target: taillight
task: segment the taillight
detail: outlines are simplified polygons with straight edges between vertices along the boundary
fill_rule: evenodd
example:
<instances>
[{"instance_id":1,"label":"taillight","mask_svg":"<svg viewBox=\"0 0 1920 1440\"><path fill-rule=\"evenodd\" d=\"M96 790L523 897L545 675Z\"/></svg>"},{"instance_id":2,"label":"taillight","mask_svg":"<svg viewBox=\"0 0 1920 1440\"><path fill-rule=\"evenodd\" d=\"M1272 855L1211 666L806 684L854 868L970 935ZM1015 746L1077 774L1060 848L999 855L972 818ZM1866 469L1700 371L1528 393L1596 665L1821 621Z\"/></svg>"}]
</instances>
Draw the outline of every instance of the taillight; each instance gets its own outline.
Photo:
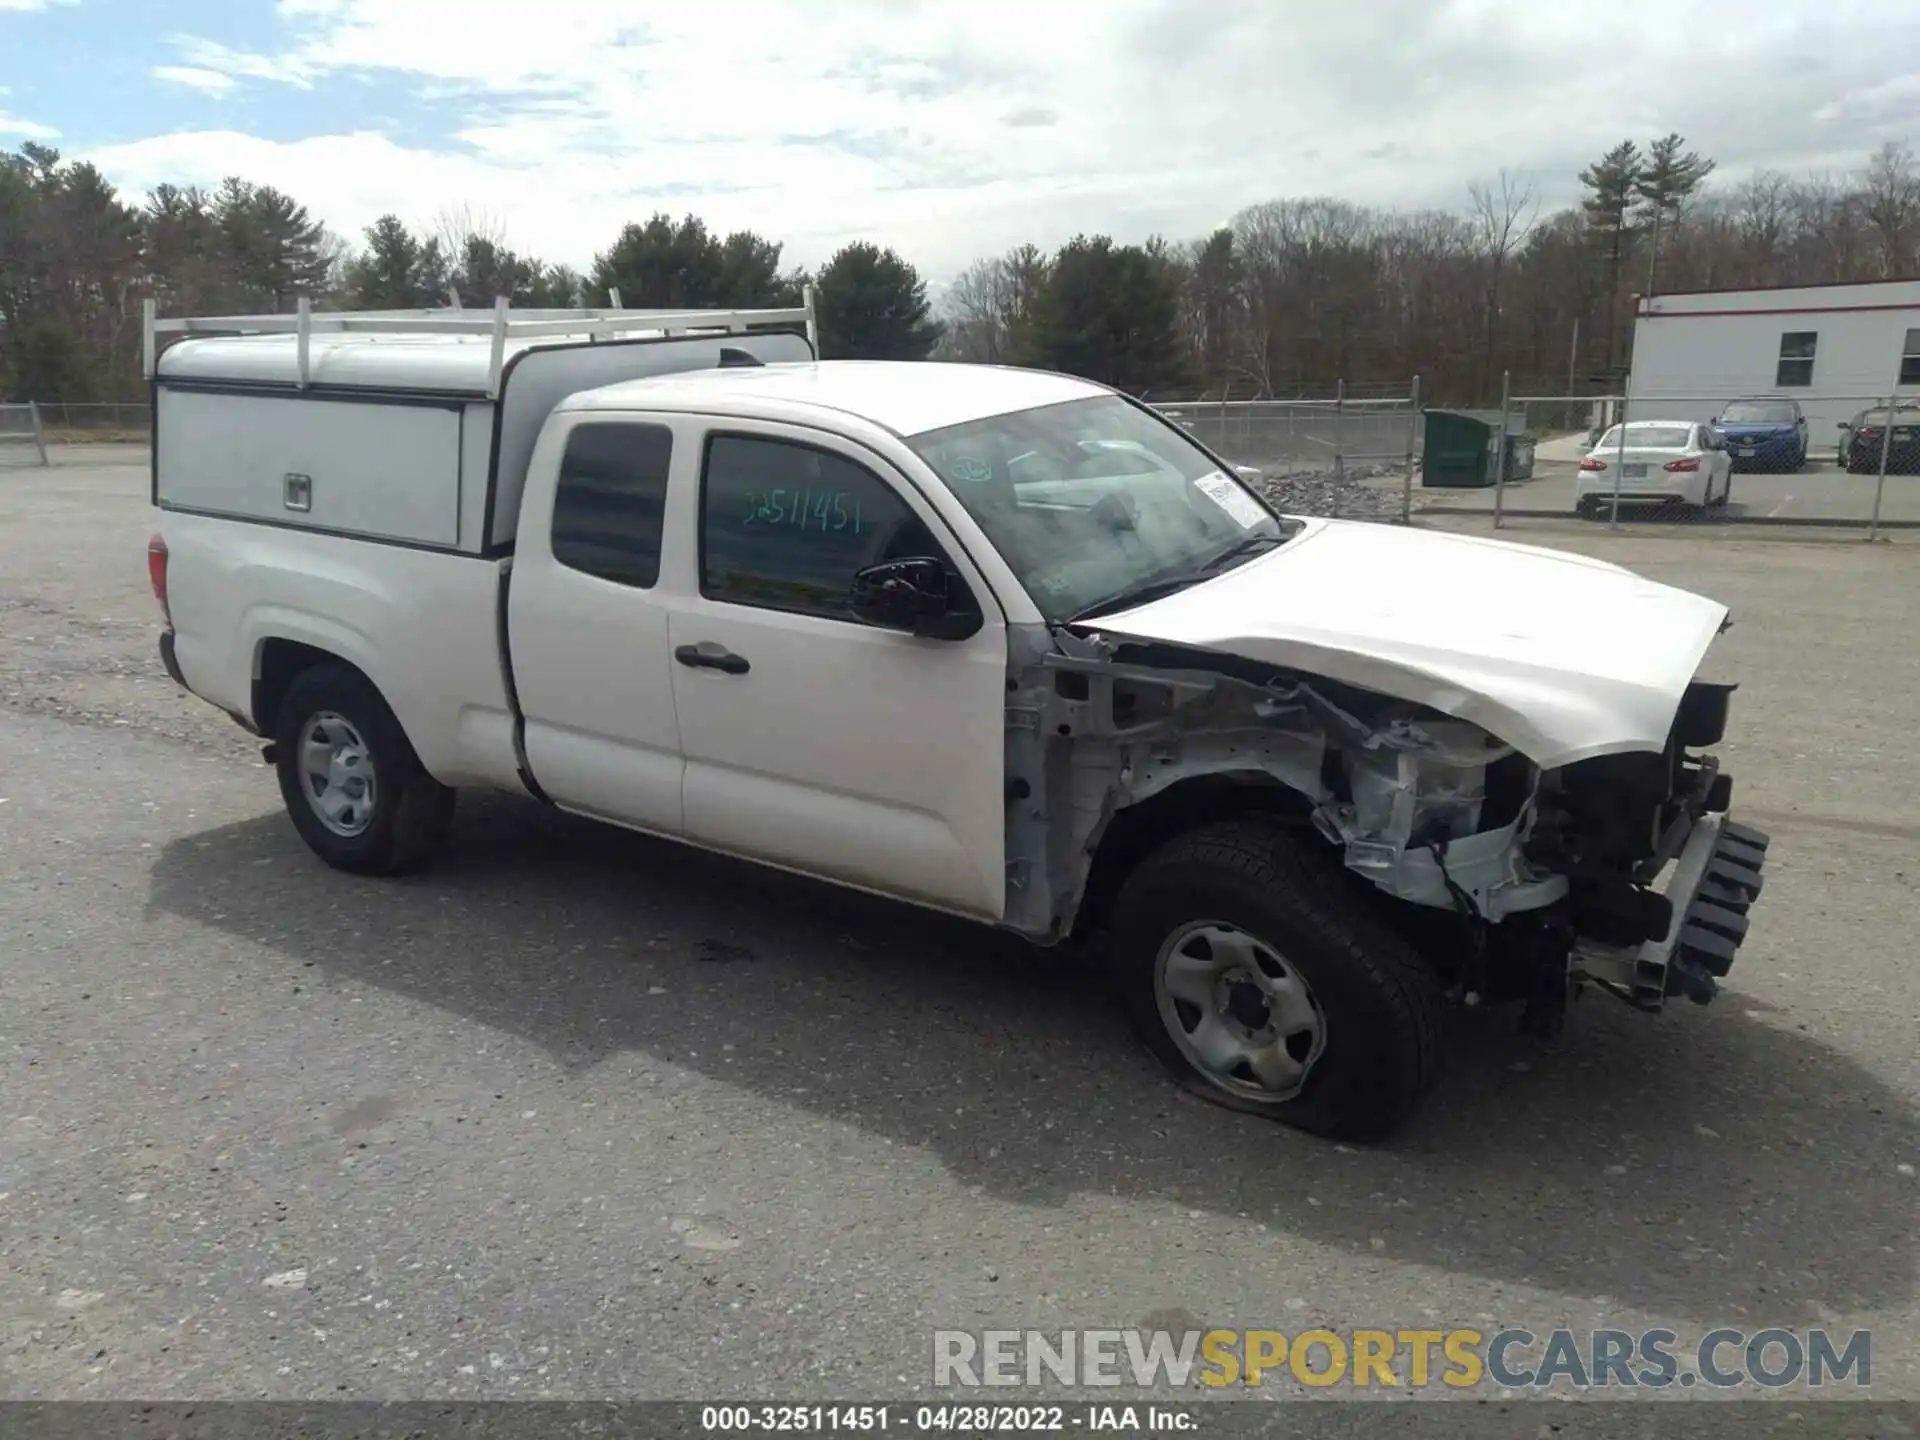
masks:
<instances>
[{"instance_id":1,"label":"taillight","mask_svg":"<svg viewBox=\"0 0 1920 1440\"><path fill-rule=\"evenodd\" d=\"M1694 458L1683 458L1667 462L1663 468L1670 472L1693 472L1698 470L1699 466L1698 460Z\"/></svg>"},{"instance_id":2,"label":"taillight","mask_svg":"<svg viewBox=\"0 0 1920 1440\"><path fill-rule=\"evenodd\" d=\"M150 581L153 593L162 610L167 623L172 625L167 591L168 549L162 536L155 534L150 539L148 549L148 564Z\"/></svg>"},{"instance_id":3,"label":"taillight","mask_svg":"<svg viewBox=\"0 0 1920 1440\"><path fill-rule=\"evenodd\" d=\"M1579 469L1584 472L1593 472L1604 471L1607 467L1606 462L1589 457L1580 461Z\"/></svg>"}]
</instances>

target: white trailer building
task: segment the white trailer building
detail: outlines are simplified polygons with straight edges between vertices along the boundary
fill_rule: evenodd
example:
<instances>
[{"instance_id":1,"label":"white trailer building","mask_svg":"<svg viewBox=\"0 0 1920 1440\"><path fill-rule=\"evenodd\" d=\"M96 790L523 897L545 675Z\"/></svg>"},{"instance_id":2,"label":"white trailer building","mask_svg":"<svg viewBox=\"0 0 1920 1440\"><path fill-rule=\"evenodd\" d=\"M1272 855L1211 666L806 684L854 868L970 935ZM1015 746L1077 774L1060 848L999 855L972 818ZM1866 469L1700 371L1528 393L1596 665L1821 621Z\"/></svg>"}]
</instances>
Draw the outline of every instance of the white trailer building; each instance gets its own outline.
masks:
<instances>
[{"instance_id":1,"label":"white trailer building","mask_svg":"<svg viewBox=\"0 0 1920 1440\"><path fill-rule=\"evenodd\" d=\"M1888 393L1920 394L1920 279L1802 287L1669 293L1640 300L1627 391L1630 413L1646 418L1712 420L1724 400L1762 396L1790 397L1802 404L1814 452L1826 451L1837 439L1837 425Z\"/></svg>"}]
</instances>

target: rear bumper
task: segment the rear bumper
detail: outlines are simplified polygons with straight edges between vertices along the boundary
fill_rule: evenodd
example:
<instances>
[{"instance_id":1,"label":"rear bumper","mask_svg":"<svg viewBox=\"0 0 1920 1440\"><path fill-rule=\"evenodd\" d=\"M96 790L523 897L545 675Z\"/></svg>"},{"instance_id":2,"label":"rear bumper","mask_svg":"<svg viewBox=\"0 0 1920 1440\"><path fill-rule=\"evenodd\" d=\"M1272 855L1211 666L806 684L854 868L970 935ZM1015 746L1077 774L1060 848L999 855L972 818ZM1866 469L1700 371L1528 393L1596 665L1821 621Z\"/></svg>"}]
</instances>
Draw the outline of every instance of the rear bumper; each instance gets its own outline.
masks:
<instances>
[{"instance_id":1,"label":"rear bumper","mask_svg":"<svg viewBox=\"0 0 1920 1440\"><path fill-rule=\"evenodd\" d=\"M1913 474L1920 471L1920 444L1896 442L1887 449L1887 473ZM1846 465L1853 473L1878 473L1881 460L1881 446L1875 443L1853 445L1847 452Z\"/></svg>"},{"instance_id":2,"label":"rear bumper","mask_svg":"<svg viewBox=\"0 0 1920 1440\"><path fill-rule=\"evenodd\" d=\"M1765 468L1795 461L1803 455L1798 437L1770 438L1763 440L1743 440L1737 437L1722 436L1732 467L1736 470Z\"/></svg>"},{"instance_id":3,"label":"rear bumper","mask_svg":"<svg viewBox=\"0 0 1920 1440\"><path fill-rule=\"evenodd\" d=\"M1727 975L1748 932L1748 912L1762 890L1762 872L1770 839L1765 833L1736 823L1724 814L1704 814L1696 820L1661 889L1673 907L1668 934L1631 949L1582 945L1576 953L1576 977L1602 984L1641 1009L1658 1009L1670 996L1683 995L1699 1004L1709 1003L1718 992L1718 981Z\"/></svg>"},{"instance_id":4,"label":"rear bumper","mask_svg":"<svg viewBox=\"0 0 1920 1440\"><path fill-rule=\"evenodd\" d=\"M1620 504L1660 504L1704 498L1705 480L1696 472L1683 472L1655 479L1650 477L1622 478L1617 493ZM1577 490L1577 502L1589 506L1610 507L1617 492L1610 480L1596 483L1583 479Z\"/></svg>"},{"instance_id":5,"label":"rear bumper","mask_svg":"<svg viewBox=\"0 0 1920 1440\"><path fill-rule=\"evenodd\" d=\"M179 663L176 651L176 637L173 629L167 627L160 635L158 646L161 662L168 676L186 692L202 699L187 682ZM224 707L217 707L249 734L259 734L258 729L248 717Z\"/></svg>"}]
</instances>

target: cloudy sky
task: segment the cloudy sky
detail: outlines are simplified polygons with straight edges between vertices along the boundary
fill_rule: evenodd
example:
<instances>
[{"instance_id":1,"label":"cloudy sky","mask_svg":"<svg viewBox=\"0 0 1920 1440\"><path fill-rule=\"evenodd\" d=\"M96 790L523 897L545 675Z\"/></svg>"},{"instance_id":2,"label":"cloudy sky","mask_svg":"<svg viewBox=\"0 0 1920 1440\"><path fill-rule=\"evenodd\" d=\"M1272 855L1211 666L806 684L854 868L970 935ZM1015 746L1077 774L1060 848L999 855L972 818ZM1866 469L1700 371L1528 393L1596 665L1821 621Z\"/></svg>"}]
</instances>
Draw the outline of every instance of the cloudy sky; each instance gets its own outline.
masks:
<instances>
[{"instance_id":1,"label":"cloudy sky","mask_svg":"<svg viewBox=\"0 0 1920 1440\"><path fill-rule=\"evenodd\" d=\"M1506 167L1532 174L1549 205L1573 198L1579 166L1618 139L1681 131L1731 178L1755 167L1849 170L1885 138L1920 140L1920 0L709 0L0 0L0 147L35 138L95 162L129 191L240 174L288 190L348 234L388 209L421 223L462 202L504 221L511 242L549 258L585 264L626 219L693 210L719 229L749 227L786 242L789 261L815 263L854 235L893 244L935 279L1021 240L1051 246L1079 230L1189 237L1259 199L1318 193L1383 204L1460 206L1468 181Z\"/></svg>"}]
</instances>

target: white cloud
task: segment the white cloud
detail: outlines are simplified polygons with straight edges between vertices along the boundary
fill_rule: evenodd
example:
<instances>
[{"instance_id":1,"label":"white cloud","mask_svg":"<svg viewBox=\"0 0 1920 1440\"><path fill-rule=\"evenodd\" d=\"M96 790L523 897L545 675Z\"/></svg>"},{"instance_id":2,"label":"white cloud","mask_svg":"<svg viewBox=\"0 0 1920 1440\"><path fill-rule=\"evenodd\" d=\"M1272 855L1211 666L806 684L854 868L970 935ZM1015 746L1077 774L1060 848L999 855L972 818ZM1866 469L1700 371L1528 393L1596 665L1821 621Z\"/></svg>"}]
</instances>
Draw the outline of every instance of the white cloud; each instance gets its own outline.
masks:
<instances>
[{"instance_id":1,"label":"white cloud","mask_svg":"<svg viewBox=\"0 0 1920 1440\"><path fill-rule=\"evenodd\" d=\"M60 132L54 128L21 118L13 117L0 110L0 135L18 137L24 140L50 140L58 137Z\"/></svg>"},{"instance_id":2,"label":"white cloud","mask_svg":"<svg viewBox=\"0 0 1920 1440\"><path fill-rule=\"evenodd\" d=\"M461 201L507 216L516 245L581 264L629 219L692 209L720 228L750 227L788 243L788 259L814 264L854 235L895 245L933 276L1024 239L1051 246L1075 232L1198 234L1247 204L1282 194L1334 194L1365 203L1459 206L1468 180L1505 167L1537 172L1549 204L1571 199L1579 166L1621 138L1679 131L1730 175L1754 166L1826 163L1836 139L1806 134L1808 114L1886 89L1920 66L1920 34L1905 0L1782 0L1767 8L1730 0L1345 0L1336 14L1254 0L936 0L734 0L723 7L593 0L511 5L510 44L464 0L279 0L289 39L267 54L177 36L171 80L188 71L309 88L346 76L397 84L466 120L436 148L396 143L362 106L354 130L276 143L228 130L156 136L89 154L121 185L213 181L234 172L272 181L348 232L389 208L416 222ZM1713 62L1739 85L1649 84L1632 37L1713 36Z\"/></svg>"},{"instance_id":3,"label":"white cloud","mask_svg":"<svg viewBox=\"0 0 1920 1440\"><path fill-rule=\"evenodd\" d=\"M70 6L77 4L79 0L0 0L0 12L26 12L43 10L55 5Z\"/></svg>"},{"instance_id":4,"label":"white cloud","mask_svg":"<svg viewBox=\"0 0 1920 1440\"><path fill-rule=\"evenodd\" d=\"M1846 121L1856 123L1891 121L1911 126L1920 118L1920 71L1896 76L1878 84L1849 92L1813 111L1813 119L1823 123Z\"/></svg>"},{"instance_id":5,"label":"white cloud","mask_svg":"<svg viewBox=\"0 0 1920 1440\"><path fill-rule=\"evenodd\" d=\"M311 69L296 57L274 57L239 51L220 43L188 35L172 36L171 44L181 58L190 62L189 68L233 78L242 77L286 83L302 89L311 87Z\"/></svg>"},{"instance_id":6,"label":"white cloud","mask_svg":"<svg viewBox=\"0 0 1920 1440\"><path fill-rule=\"evenodd\" d=\"M234 77L216 70L182 66L158 66L150 71L156 78L203 92L213 96L224 96L237 87L238 82Z\"/></svg>"}]
</instances>

